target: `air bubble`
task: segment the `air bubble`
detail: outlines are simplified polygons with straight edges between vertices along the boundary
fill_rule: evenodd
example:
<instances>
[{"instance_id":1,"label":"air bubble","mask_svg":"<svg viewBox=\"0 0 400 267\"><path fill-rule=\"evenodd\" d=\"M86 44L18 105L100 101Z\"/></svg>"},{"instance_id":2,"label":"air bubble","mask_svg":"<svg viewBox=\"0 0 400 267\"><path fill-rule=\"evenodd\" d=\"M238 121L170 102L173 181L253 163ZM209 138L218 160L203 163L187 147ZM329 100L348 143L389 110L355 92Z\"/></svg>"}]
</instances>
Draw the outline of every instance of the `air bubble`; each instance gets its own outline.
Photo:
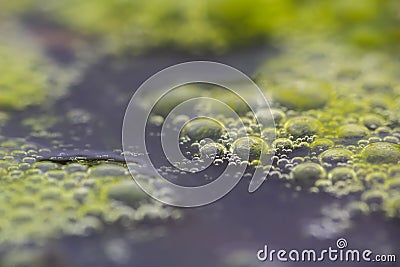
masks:
<instances>
[{"instance_id":1,"label":"air bubble","mask_svg":"<svg viewBox=\"0 0 400 267\"><path fill-rule=\"evenodd\" d=\"M202 157L208 158L223 157L226 153L227 152L225 146L221 144L213 142L212 143L208 143L201 147L200 149L200 153Z\"/></svg>"},{"instance_id":2,"label":"air bubble","mask_svg":"<svg viewBox=\"0 0 400 267\"><path fill-rule=\"evenodd\" d=\"M349 162L352 158L353 154L350 150L339 148L332 148L320 154L319 159L321 163L329 163L327 164L335 165L339 163L345 163Z\"/></svg>"},{"instance_id":3,"label":"air bubble","mask_svg":"<svg viewBox=\"0 0 400 267\"><path fill-rule=\"evenodd\" d=\"M325 169L318 164L314 163L304 163L297 165L291 172L291 179L293 179L296 183L309 187L313 185L316 181L320 179L324 179L326 177L326 173Z\"/></svg>"},{"instance_id":4,"label":"air bubble","mask_svg":"<svg viewBox=\"0 0 400 267\"><path fill-rule=\"evenodd\" d=\"M305 116L300 116L291 119L286 122L284 126L288 134L292 135L294 138L298 138L302 137L315 135L321 132L322 125L318 120L311 117Z\"/></svg>"},{"instance_id":5,"label":"air bubble","mask_svg":"<svg viewBox=\"0 0 400 267\"><path fill-rule=\"evenodd\" d=\"M284 85L278 88L273 92L273 96L276 101L282 105L290 109L297 110L307 110L320 108L326 105L330 98L331 90L329 84L319 82L311 81L304 81L298 81Z\"/></svg>"},{"instance_id":6,"label":"air bubble","mask_svg":"<svg viewBox=\"0 0 400 267\"><path fill-rule=\"evenodd\" d=\"M260 159L260 157L268 152L268 146L261 138L253 136L248 136L250 137L244 137L240 138L233 143L231 149L232 153L237 156L242 160L247 160L252 161L256 159Z\"/></svg>"},{"instance_id":7,"label":"air bubble","mask_svg":"<svg viewBox=\"0 0 400 267\"><path fill-rule=\"evenodd\" d=\"M361 155L363 159L372 164L396 164L400 159L400 146L395 144L384 142L376 142L378 143L373 143L368 145L362 150Z\"/></svg>"},{"instance_id":8,"label":"air bubble","mask_svg":"<svg viewBox=\"0 0 400 267\"><path fill-rule=\"evenodd\" d=\"M337 167L329 172L328 177L332 182L343 181L348 181L350 182L356 180L357 176L354 170L350 168L344 167Z\"/></svg>"},{"instance_id":9,"label":"air bubble","mask_svg":"<svg viewBox=\"0 0 400 267\"><path fill-rule=\"evenodd\" d=\"M213 119L203 117L201 118L197 118L192 120L185 124L181 132L181 136L185 136L189 137L193 141L199 141L206 138L209 138L213 140L217 140L223 136L226 132L224 126L219 122Z\"/></svg>"},{"instance_id":10,"label":"air bubble","mask_svg":"<svg viewBox=\"0 0 400 267\"><path fill-rule=\"evenodd\" d=\"M347 140L358 140L365 137L369 134L369 132L367 128L363 126L355 124L346 124L348 125L341 126L338 130L338 137Z\"/></svg>"}]
</instances>

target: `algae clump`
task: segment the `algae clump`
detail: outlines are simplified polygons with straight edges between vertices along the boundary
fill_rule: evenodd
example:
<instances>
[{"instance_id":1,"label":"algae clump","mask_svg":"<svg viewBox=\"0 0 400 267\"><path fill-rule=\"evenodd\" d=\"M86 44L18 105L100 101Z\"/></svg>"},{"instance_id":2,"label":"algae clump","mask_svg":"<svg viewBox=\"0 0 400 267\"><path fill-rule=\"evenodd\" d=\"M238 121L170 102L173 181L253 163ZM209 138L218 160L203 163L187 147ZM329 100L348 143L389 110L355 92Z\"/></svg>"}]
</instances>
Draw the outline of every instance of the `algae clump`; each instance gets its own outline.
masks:
<instances>
[{"instance_id":1,"label":"algae clump","mask_svg":"<svg viewBox=\"0 0 400 267\"><path fill-rule=\"evenodd\" d=\"M254 160L260 160L264 154L265 155L268 151L268 147L267 143L262 140L261 138L254 136L245 136L247 137L242 137L236 140L232 145L231 150L233 154L237 156L242 160L247 160L250 162Z\"/></svg>"},{"instance_id":2,"label":"algae clump","mask_svg":"<svg viewBox=\"0 0 400 267\"><path fill-rule=\"evenodd\" d=\"M280 104L290 109L298 110L302 111L303 110L316 109L321 108L326 105L330 98L331 91L330 84L307 81L302 81L300 80L287 85L278 87L273 93L274 99Z\"/></svg>"},{"instance_id":3,"label":"algae clump","mask_svg":"<svg viewBox=\"0 0 400 267\"><path fill-rule=\"evenodd\" d=\"M2 74L0 80L0 109L22 109L29 105L40 104L44 102L50 89L49 85L44 72L40 70L42 65L45 64L41 58L35 54L19 50L13 47L6 45L0 45L0 71Z\"/></svg>"},{"instance_id":4,"label":"algae clump","mask_svg":"<svg viewBox=\"0 0 400 267\"><path fill-rule=\"evenodd\" d=\"M368 163L375 164L397 164L400 159L400 145L384 142L376 142L378 143L373 143L368 145L362 150L361 154L362 158L366 160Z\"/></svg>"},{"instance_id":5,"label":"algae clump","mask_svg":"<svg viewBox=\"0 0 400 267\"><path fill-rule=\"evenodd\" d=\"M209 118L203 117L199 117L201 118L196 118L186 123L182 129L181 134L182 137L186 136L190 138L191 140L196 141L200 141L206 138L209 138L215 141L223 137L226 132L225 128L224 128L223 124L216 120Z\"/></svg>"},{"instance_id":6,"label":"algae clump","mask_svg":"<svg viewBox=\"0 0 400 267\"><path fill-rule=\"evenodd\" d=\"M300 116L288 120L285 124L285 128L289 135L293 136L294 138L298 138L308 136L312 136L317 134L321 131L322 125L317 119L311 117L305 116Z\"/></svg>"},{"instance_id":7,"label":"algae clump","mask_svg":"<svg viewBox=\"0 0 400 267\"><path fill-rule=\"evenodd\" d=\"M292 179L297 183L303 186L311 187L317 180L322 179L326 177L326 172L324 168L320 165L315 163L303 163L298 165L294 168L293 169L290 174Z\"/></svg>"}]
</instances>

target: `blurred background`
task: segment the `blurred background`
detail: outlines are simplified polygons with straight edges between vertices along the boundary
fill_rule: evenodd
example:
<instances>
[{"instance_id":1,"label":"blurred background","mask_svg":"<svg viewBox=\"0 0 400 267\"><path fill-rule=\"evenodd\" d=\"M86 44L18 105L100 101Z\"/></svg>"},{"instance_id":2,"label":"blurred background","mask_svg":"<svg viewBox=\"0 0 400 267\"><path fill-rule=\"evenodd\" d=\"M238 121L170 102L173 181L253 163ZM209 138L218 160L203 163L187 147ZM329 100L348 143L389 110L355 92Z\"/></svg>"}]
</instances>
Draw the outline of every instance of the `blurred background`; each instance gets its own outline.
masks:
<instances>
[{"instance_id":1,"label":"blurred background","mask_svg":"<svg viewBox=\"0 0 400 267\"><path fill-rule=\"evenodd\" d=\"M108 0L78 1L0 0L0 266L180 266L293 266L300 263L261 263L255 253L266 244L274 248L323 249L333 245L339 237L346 237L351 247L369 249L382 254L399 253L400 181L400 151L399 80L400 2L393 0L316 1L306 0L204 0L150 0L146 1ZM183 209L168 207L149 198L133 183L124 163L121 145L121 130L125 109L136 89L153 74L171 65L192 60L212 60L230 65L244 72L258 84L270 101L277 129L264 129L259 135L275 153L273 166L265 184L254 194L247 193L249 179L243 179L231 193L216 203L201 208ZM228 104L243 117L247 116L238 102L216 88L184 88L159 103L148 129L151 150L161 171L173 179L186 179L190 174L176 172L160 157L159 134L166 110L194 96L225 96ZM362 266L362 263L325 262L329 266ZM236 129L234 123L230 127L240 138L240 133L257 134L248 129ZM146 175L146 170L137 159L138 175ZM303 169L301 164L313 164L311 174ZM221 165L210 169L211 175L220 171ZM393 262L384 266L399 266ZM279 141L270 140L275 134Z\"/></svg>"}]
</instances>

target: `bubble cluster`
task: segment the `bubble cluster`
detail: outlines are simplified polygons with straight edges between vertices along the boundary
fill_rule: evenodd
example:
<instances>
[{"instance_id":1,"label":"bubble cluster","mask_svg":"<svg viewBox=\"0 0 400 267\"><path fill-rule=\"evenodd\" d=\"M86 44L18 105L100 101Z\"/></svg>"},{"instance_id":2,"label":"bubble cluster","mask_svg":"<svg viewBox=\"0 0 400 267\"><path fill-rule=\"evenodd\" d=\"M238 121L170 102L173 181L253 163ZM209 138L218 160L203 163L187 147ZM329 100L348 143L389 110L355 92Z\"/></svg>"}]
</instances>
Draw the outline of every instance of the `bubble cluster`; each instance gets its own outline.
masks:
<instances>
[{"instance_id":1,"label":"bubble cluster","mask_svg":"<svg viewBox=\"0 0 400 267\"><path fill-rule=\"evenodd\" d=\"M382 210L389 216L397 216L399 207L394 200L398 198L398 177L400 173L396 166L400 160L400 126L396 110L399 88L385 83L385 79L372 79L372 77L385 77L391 81L398 79L395 73L399 66L388 58L381 54L367 57L354 51L332 46L328 43L321 42L310 46L299 43L296 47L288 46L285 53L272 59L260 71L258 82L264 86L264 94L272 99L271 115L262 107L253 114L240 105L227 96L226 101L240 116L239 120L227 117L223 111L209 106L204 102L195 104L192 109L205 111L214 116L216 120L200 118L187 122L181 133L183 144L191 148L191 157L218 158L214 163L245 164L252 166L264 167L261 158L268 158L272 163L271 172L265 174L279 179L291 186L312 192L323 192L339 197L355 194L361 195L354 205L349 204L354 214L365 213ZM222 91L212 89L203 91L203 95L220 96ZM262 118L269 122L273 122L274 127L259 124L256 118ZM202 90L195 90L193 86L189 91L195 92L194 97ZM184 120L187 118L177 116L176 120ZM352 64L348 64L349 58L353 58ZM382 94L383 87L386 93Z\"/></svg>"},{"instance_id":2,"label":"bubble cluster","mask_svg":"<svg viewBox=\"0 0 400 267\"><path fill-rule=\"evenodd\" d=\"M21 245L29 243L40 244L51 238L67 235L84 236L96 232L101 232L105 226L113 224L121 224L132 227L138 224L144 219L150 219L165 220L179 217L178 213L150 199L132 180L125 166L114 162L100 161L88 164L83 160L64 164L48 161L43 161L43 150L47 152L52 149L43 149L23 139L10 139L0 141L0 169L1 199L0 210L3 215L0 221L0 246L7 244Z\"/></svg>"},{"instance_id":3,"label":"bubble cluster","mask_svg":"<svg viewBox=\"0 0 400 267\"><path fill-rule=\"evenodd\" d=\"M286 53L269 61L261 71L266 75L261 77L260 82L265 85L265 94L272 97L272 108L283 110L287 119L284 125L277 124L277 140L273 143L276 166L270 174L287 179L289 183L311 192L324 192L339 197L355 194L355 202L351 201L346 209L355 216L381 210L391 217L398 217L399 209L398 179L400 172L397 166L400 160L399 122L397 112L400 88L393 85L399 82L398 75L399 63L392 60L385 54L364 55L358 51L341 47L334 47L323 41L312 45L299 43L295 46L288 45ZM291 90L285 88L289 83ZM293 144L291 149L288 140Z\"/></svg>"},{"instance_id":4,"label":"bubble cluster","mask_svg":"<svg viewBox=\"0 0 400 267\"><path fill-rule=\"evenodd\" d=\"M350 182L356 179L357 179L357 175L355 171L351 168L345 167L338 167L329 172L328 178L334 183L340 181L350 181Z\"/></svg>"},{"instance_id":5,"label":"bubble cluster","mask_svg":"<svg viewBox=\"0 0 400 267\"><path fill-rule=\"evenodd\" d=\"M32 106L44 106L62 95L75 77L70 77L69 69L54 62L49 55L52 49L43 49L33 39L46 43L62 41L63 45L56 45L57 54L63 54L64 45L82 47L81 41L90 43L93 50L104 49L109 53L130 51L136 54L156 46L171 45L187 49L205 50L220 53L233 46L260 40L290 40L279 44L282 52L268 59L266 71L260 70L257 82L265 85L265 94L274 102L271 111L262 107L253 114L249 114L249 107L238 98L215 89L205 90L190 85L183 91L175 92L159 101L148 123L157 127L163 126L165 117L176 105L195 96L208 96L222 100L241 117L239 121L225 116L225 110L212 107L200 100L192 110L206 110L217 119L213 120L201 118L188 122L182 130L181 144L188 147L185 155L193 159L212 158L215 166L243 164L263 169L269 175L296 189L327 193L339 197L351 195L352 202L344 209L353 217L374 212L383 212L390 217L400 218L400 171L398 165L400 159L399 78L399 64L393 57L379 52L371 53L351 48L344 48L331 40L319 43L314 39L302 43L292 39L294 32L306 35L311 32L321 36L338 31L342 38L366 48L375 47L394 48L399 39L398 31L392 26L398 24L397 3L391 0L377 6L376 1L357 1L349 5L339 1L328 4L306 4L300 8L289 0L250 4L245 1L189 1L176 1L166 4L159 1L134 2L124 1L61 1L56 5L27 0L4 2L0 11L1 33L0 132L15 119L10 110L22 110ZM43 154L52 153L53 147L41 148L26 140L0 136L0 245L42 243L47 239L70 235L84 236L101 231L109 224L120 224L134 228L144 220L161 220L180 217L177 212L152 201L131 181L125 165L106 159L86 161L78 158L61 161L43 160ZM62 133L53 133L48 130L62 120L54 114L31 114L29 118L24 118L20 124L32 131L29 139L42 138L57 146L57 139ZM84 125L94 118L84 109L72 109L65 115L66 121L75 127ZM28 262L33 263L30 251L21 250L1 260L1 266L15 266ZM13 24L22 17L23 35L36 35L27 42L20 36L10 42L3 25ZM340 228L350 223L338 210L328 210L330 219L325 221L324 230ZM47 32L47 26L25 23L25 18L32 18L32 14L57 27ZM188 118L183 115L173 119L176 125ZM262 158L272 159L272 166L264 165ZM242 10L247 10L248 18L243 21ZM320 12L303 12L309 7ZM77 72L82 72L78 65L71 66ZM259 124L256 118L262 118L266 125ZM160 11L154 16L154 6ZM196 28L196 38L191 37ZM80 139L79 132L73 138ZM76 43L74 35L80 36ZM81 49L79 57L86 52ZM322 26L314 21L323 21Z\"/></svg>"},{"instance_id":6,"label":"bubble cluster","mask_svg":"<svg viewBox=\"0 0 400 267\"><path fill-rule=\"evenodd\" d=\"M203 146L201 147L199 151L201 155L201 156L209 158L214 158L216 157L223 158L227 152L227 150L224 145L219 143L213 142L209 143L207 143Z\"/></svg>"},{"instance_id":7,"label":"bubble cluster","mask_svg":"<svg viewBox=\"0 0 400 267\"><path fill-rule=\"evenodd\" d=\"M0 59L1 57L0 71L2 75L0 86L0 128L4 125L7 120L7 115L10 111L21 110L31 106L42 105L58 98L64 94L70 84L75 81L79 75L78 65L61 65L51 58L47 56L35 38L23 35L19 32L11 34L6 29L0 28ZM31 44L27 47L24 42Z\"/></svg>"}]
</instances>

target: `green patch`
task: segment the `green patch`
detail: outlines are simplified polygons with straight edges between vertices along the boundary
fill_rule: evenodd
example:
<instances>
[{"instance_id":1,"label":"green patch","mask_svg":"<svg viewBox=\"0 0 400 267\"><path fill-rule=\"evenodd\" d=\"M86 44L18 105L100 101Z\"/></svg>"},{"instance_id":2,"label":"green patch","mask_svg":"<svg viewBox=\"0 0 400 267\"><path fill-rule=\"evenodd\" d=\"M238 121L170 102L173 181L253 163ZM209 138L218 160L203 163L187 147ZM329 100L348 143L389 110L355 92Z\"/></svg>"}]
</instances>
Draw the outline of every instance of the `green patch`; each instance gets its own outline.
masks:
<instances>
[{"instance_id":1,"label":"green patch","mask_svg":"<svg viewBox=\"0 0 400 267\"><path fill-rule=\"evenodd\" d=\"M296 183L302 186L309 187L314 185L316 181L327 178L326 177L326 171L319 164L313 163L303 163L298 165L294 168L293 169L291 173L291 179Z\"/></svg>"},{"instance_id":2,"label":"green patch","mask_svg":"<svg viewBox=\"0 0 400 267\"><path fill-rule=\"evenodd\" d=\"M165 220L172 217L171 210L152 200L133 182L125 167L116 163L99 162L95 166L89 167L76 163L62 165L53 162L39 161L39 149L23 140L8 140L0 143L0 182L1 186L0 203L0 209L2 216L0 220L0 248L6 244L26 244L31 242L36 245L44 243L49 239L70 235L84 236L94 232L101 232L104 227L124 220L124 224L134 227L137 223L146 218L161 219Z\"/></svg>"},{"instance_id":3,"label":"green patch","mask_svg":"<svg viewBox=\"0 0 400 267\"><path fill-rule=\"evenodd\" d=\"M333 47L327 40L318 42L302 42L288 44L282 54L269 60L265 66L260 69L259 79L267 95L271 95L273 108L283 108L288 119L283 126L277 125L278 136L293 138L293 149L275 154L280 158L284 156L290 160L278 160L281 176L286 177L290 184L299 185L305 190L313 192L324 192L339 197L355 194L361 194L360 198L349 204L348 211L355 216L376 211L384 211L388 216L397 217L399 212L395 199L398 199L398 163L400 159L400 126L397 112L400 93L398 85L400 64L392 56L384 53L372 53L366 54L357 49L343 46ZM286 102L292 95L284 90L280 92L281 84L295 83L307 79L322 80L332 88L333 95L322 102L316 89L314 95L310 93L304 98L299 97L298 89L293 89L293 103ZM311 102L315 99L316 107L301 108L302 103ZM300 144L309 145L310 150L299 148ZM324 172L328 172L326 180ZM299 181L306 181L302 185Z\"/></svg>"},{"instance_id":4,"label":"green patch","mask_svg":"<svg viewBox=\"0 0 400 267\"><path fill-rule=\"evenodd\" d=\"M372 143L365 147L361 153L362 158L366 160L368 163L375 164L381 164L385 163L392 164L397 164L400 159L400 146L396 144L389 143L383 142L378 142L376 143Z\"/></svg>"},{"instance_id":5,"label":"green patch","mask_svg":"<svg viewBox=\"0 0 400 267\"><path fill-rule=\"evenodd\" d=\"M183 137L187 137L194 141L200 141L206 138L211 139L215 141L222 138L226 131L222 123L221 123L216 120L204 117L199 117L201 118L196 118L190 121L182 127L181 136Z\"/></svg>"},{"instance_id":6,"label":"green patch","mask_svg":"<svg viewBox=\"0 0 400 267\"><path fill-rule=\"evenodd\" d=\"M258 160L268 152L268 147L267 143L262 140L261 138L254 136L250 136L246 137L242 137L236 140L232 145L231 150L233 154L237 156L242 160L248 161L250 162L254 160Z\"/></svg>"},{"instance_id":7,"label":"green patch","mask_svg":"<svg viewBox=\"0 0 400 267\"><path fill-rule=\"evenodd\" d=\"M297 117L290 119L286 122L284 127L287 133L291 136L295 138L303 137L308 136L312 136L317 134L321 132L322 126L322 124L316 119L311 117L305 116L300 116L302 117Z\"/></svg>"},{"instance_id":8,"label":"green patch","mask_svg":"<svg viewBox=\"0 0 400 267\"><path fill-rule=\"evenodd\" d=\"M210 51L220 53L237 46L246 45L268 39L279 40L290 40L293 35L339 36L343 41L365 48L385 47L394 48L399 36L397 27L399 20L397 12L399 5L397 0L380 1L374 0L340 1L325 1L255 0L249 1L237 0L195 1L175 0L171 1L153 0L142 2L118 0L114 1L98 0L83 2L76 0L53 3L40 0L26 0L16 3L4 3L0 16L6 18L14 14L38 13L44 17L84 35L97 38L108 51L129 51L136 53L155 47L170 45L190 50L195 53Z\"/></svg>"},{"instance_id":9,"label":"green patch","mask_svg":"<svg viewBox=\"0 0 400 267\"><path fill-rule=\"evenodd\" d=\"M208 143L201 147L199 151L201 156L204 158L214 158L216 157L223 158L227 152L227 150L224 145L214 142L210 142L212 143Z\"/></svg>"},{"instance_id":10,"label":"green patch","mask_svg":"<svg viewBox=\"0 0 400 267\"><path fill-rule=\"evenodd\" d=\"M0 79L0 109L22 109L30 105L36 105L41 104L45 101L50 89L50 85L42 68L45 63L42 57L33 52L28 51L5 45L0 45L0 71L2 75Z\"/></svg>"},{"instance_id":11,"label":"green patch","mask_svg":"<svg viewBox=\"0 0 400 267\"><path fill-rule=\"evenodd\" d=\"M328 84L306 81L297 81L285 86L278 87L274 90L273 95L274 99L281 105L290 109L299 110L303 110L316 109L324 107L329 100L332 93L332 91Z\"/></svg>"}]
</instances>

